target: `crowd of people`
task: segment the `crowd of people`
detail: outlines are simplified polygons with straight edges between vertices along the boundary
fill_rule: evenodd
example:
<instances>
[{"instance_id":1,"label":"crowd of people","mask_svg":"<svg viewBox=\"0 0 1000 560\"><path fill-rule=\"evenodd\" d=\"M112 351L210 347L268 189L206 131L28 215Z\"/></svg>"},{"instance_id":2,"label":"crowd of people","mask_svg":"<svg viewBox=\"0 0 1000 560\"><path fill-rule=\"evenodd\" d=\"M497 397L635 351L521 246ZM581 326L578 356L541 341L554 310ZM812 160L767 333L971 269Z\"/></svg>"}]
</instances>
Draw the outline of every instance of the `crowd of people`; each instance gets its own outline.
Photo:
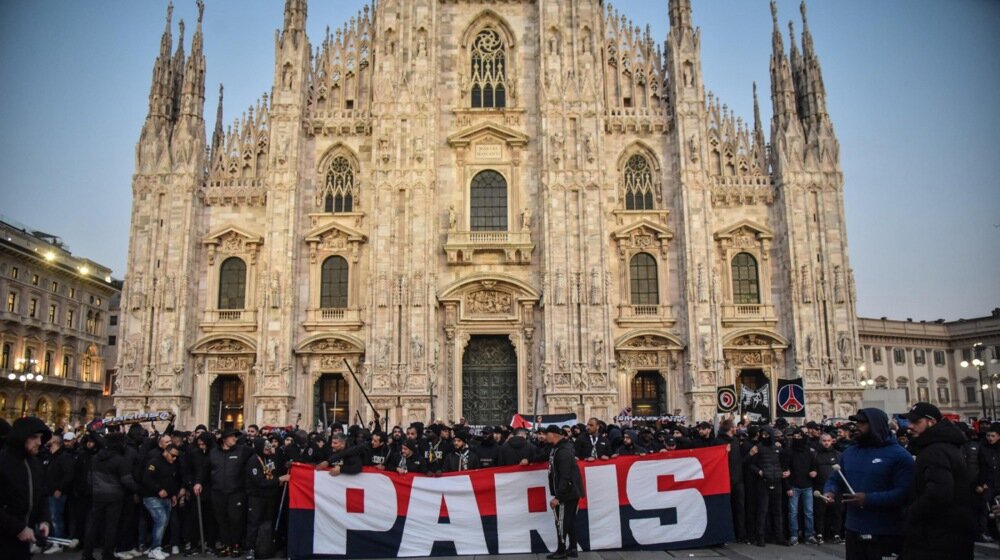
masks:
<instances>
[{"instance_id":1,"label":"crowd of people","mask_svg":"<svg viewBox=\"0 0 1000 560\"><path fill-rule=\"evenodd\" d=\"M170 424L161 432L136 424L93 431L80 426L53 431L36 417L20 418L12 425L0 420L0 547L14 559L80 548L83 560L94 560L98 548L104 560L127 560L141 556L156 560L201 552L204 545L217 557L271 557L285 544L287 499L284 491L292 462L311 464L336 476L357 474L365 467L401 473L440 473L548 461L553 508L567 526L559 526L560 548L550 558L576 557L576 544L572 521L583 490L571 461L605 461L621 455L641 455L724 444L728 450L733 522L736 541L758 545L846 543L847 559L867 559L899 554L905 559L972 559L975 540L991 541L999 537L994 516L1000 519L1000 423L981 423L978 429L948 421L933 404L917 403L901 427L880 410L866 407L841 425L793 424L782 418L771 424L745 424L736 418L688 426L675 422L646 425L613 425L592 417L584 424L513 429L501 426L472 429L462 421L450 425L442 421L391 428L331 425L326 431L307 432L296 427L208 430L203 424L185 432Z\"/></svg>"}]
</instances>

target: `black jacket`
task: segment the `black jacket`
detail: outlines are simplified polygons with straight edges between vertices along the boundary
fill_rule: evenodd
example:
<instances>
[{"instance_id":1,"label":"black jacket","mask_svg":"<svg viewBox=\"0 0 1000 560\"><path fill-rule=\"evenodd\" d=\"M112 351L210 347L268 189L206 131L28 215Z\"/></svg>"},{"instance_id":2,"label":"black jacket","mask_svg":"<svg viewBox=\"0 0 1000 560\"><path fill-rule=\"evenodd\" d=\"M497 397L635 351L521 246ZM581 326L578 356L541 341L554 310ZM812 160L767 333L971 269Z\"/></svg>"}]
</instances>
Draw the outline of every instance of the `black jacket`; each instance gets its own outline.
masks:
<instances>
[{"instance_id":1,"label":"black jacket","mask_svg":"<svg viewBox=\"0 0 1000 560\"><path fill-rule=\"evenodd\" d=\"M140 489L134 478L131 466L127 460L124 446L120 443L111 443L97 453L93 460L91 469L92 493L94 501L107 502L122 500L126 493L136 493Z\"/></svg>"},{"instance_id":2,"label":"black jacket","mask_svg":"<svg viewBox=\"0 0 1000 560\"><path fill-rule=\"evenodd\" d=\"M197 482L204 485L204 481L209 481L211 492L222 494L233 494L243 492L245 488L245 481L246 465L248 461L254 454L250 448L239 444L228 450L217 448L211 450L208 455L208 459L197 478Z\"/></svg>"},{"instance_id":3,"label":"black jacket","mask_svg":"<svg viewBox=\"0 0 1000 560\"><path fill-rule=\"evenodd\" d=\"M725 435L721 435L718 439L719 442L728 446L728 453L729 475L731 484L738 484L743 482L743 450L740 441Z\"/></svg>"},{"instance_id":4,"label":"black jacket","mask_svg":"<svg viewBox=\"0 0 1000 560\"><path fill-rule=\"evenodd\" d=\"M581 460L593 457L599 458L603 456L610 457L611 453L609 441L602 433L592 437L589 433L584 433L575 441L575 456Z\"/></svg>"},{"instance_id":5,"label":"black jacket","mask_svg":"<svg viewBox=\"0 0 1000 560\"><path fill-rule=\"evenodd\" d=\"M501 447L497 445L491 434L475 449L479 458L481 467L484 468L499 466L499 454Z\"/></svg>"},{"instance_id":6,"label":"black jacket","mask_svg":"<svg viewBox=\"0 0 1000 560\"><path fill-rule=\"evenodd\" d=\"M404 466L408 473L424 473L428 472L426 459L416 453L412 454L409 458L404 458L401 453L393 453L389 459L389 465L386 469L395 472L400 466Z\"/></svg>"},{"instance_id":7,"label":"black jacket","mask_svg":"<svg viewBox=\"0 0 1000 560\"><path fill-rule=\"evenodd\" d=\"M365 448L362 446L355 446L351 447L347 447L341 451L335 452L331 451L326 460L332 466L340 466L340 472L343 474L357 474L361 472L364 465L365 457Z\"/></svg>"},{"instance_id":8,"label":"black jacket","mask_svg":"<svg viewBox=\"0 0 1000 560\"><path fill-rule=\"evenodd\" d=\"M462 461L462 453L455 449L444 458L443 472L457 472L462 470L473 470L480 468L478 455L468 445L462 450L466 453L465 460L464 469Z\"/></svg>"},{"instance_id":9,"label":"black jacket","mask_svg":"<svg viewBox=\"0 0 1000 560\"><path fill-rule=\"evenodd\" d=\"M41 464L36 457L27 455L24 449L25 441L37 433L42 433L42 446L51 437L51 433L42 421L36 418L30 417L15 421L7 439L5 447L0 452L0 539L11 540L26 527L49 521L48 501L45 494L46 485Z\"/></svg>"},{"instance_id":10,"label":"black jacket","mask_svg":"<svg viewBox=\"0 0 1000 560\"><path fill-rule=\"evenodd\" d=\"M809 472L815 472L818 468L815 452L803 438L797 447L794 439L790 438L787 445L782 448L782 469L790 471L790 477L785 479L786 489L793 488L812 488L815 480L809 476Z\"/></svg>"},{"instance_id":11,"label":"black jacket","mask_svg":"<svg viewBox=\"0 0 1000 560\"><path fill-rule=\"evenodd\" d=\"M917 454L910 496L911 500L906 515L906 539L904 549L904 558L913 559L972 558L975 523L972 515L971 500L971 485L967 479L967 471L961 448L966 439L960 430L948 420L942 420L914 439L911 446Z\"/></svg>"},{"instance_id":12,"label":"black jacket","mask_svg":"<svg viewBox=\"0 0 1000 560\"><path fill-rule=\"evenodd\" d=\"M988 497L1000 493L1000 440L995 444L991 445L986 443L980 448L979 457L979 479L978 484L988 486L989 490L987 492Z\"/></svg>"},{"instance_id":13,"label":"black jacket","mask_svg":"<svg viewBox=\"0 0 1000 560\"><path fill-rule=\"evenodd\" d=\"M391 451L390 446L384 443L378 448L373 448L369 443L365 448L365 466L381 466L386 467Z\"/></svg>"},{"instance_id":14,"label":"black jacket","mask_svg":"<svg viewBox=\"0 0 1000 560\"><path fill-rule=\"evenodd\" d=\"M175 496L179 493L181 486L181 481L179 465L177 458L171 464L164 458L162 453L153 457L148 461L144 469L141 484L141 496L146 497L159 497L160 490L165 490L168 498Z\"/></svg>"},{"instance_id":15,"label":"black jacket","mask_svg":"<svg viewBox=\"0 0 1000 560\"><path fill-rule=\"evenodd\" d=\"M73 485L76 456L74 452L62 446L56 453L50 456L47 463L45 477L47 481L49 494L53 494L57 490L66 495L72 491Z\"/></svg>"},{"instance_id":16,"label":"black jacket","mask_svg":"<svg viewBox=\"0 0 1000 560\"><path fill-rule=\"evenodd\" d=\"M966 466L966 480L974 486L980 477L980 467L979 456L981 452L982 444L978 441L967 440L963 445L961 450Z\"/></svg>"},{"instance_id":17,"label":"black jacket","mask_svg":"<svg viewBox=\"0 0 1000 560\"><path fill-rule=\"evenodd\" d=\"M831 446L831 449L823 449L822 444L816 453L817 472L817 476L814 480L813 488L822 491L826 483L835 472L833 466L839 464L841 453Z\"/></svg>"},{"instance_id":18,"label":"black jacket","mask_svg":"<svg viewBox=\"0 0 1000 560\"><path fill-rule=\"evenodd\" d=\"M550 493L561 502L568 502L585 497L585 492L582 482L581 472L574 453L572 444L564 438L550 452L548 477Z\"/></svg>"},{"instance_id":19,"label":"black jacket","mask_svg":"<svg viewBox=\"0 0 1000 560\"><path fill-rule=\"evenodd\" d=\"M518 436L513 436L500 447L499 454L499 462L498 466L506 466L519 465L522 460L533 461L537 453L535 446L529 442L524 437Z\"/></svg>"},{"instance_id":20,"label":"black jacket","mask_svg":"<svg viewBox=\"0 0 1000 560\"><path fill-rule=\"evenodd\" d=\"M99 446L88 449L86 445L81 445L74 464L74 495L82 497L88 497L92 495L91 478L91 472L94 458L100 450Z\"/></svg>"},{"instance_id":21,"label":"black jacket","mask_svg":"<svg viewBox=\"0 0 1000 560\"><path fill-rule=\"evenodd\" d=\"M247 461L246 468L247 494L251 496L276 497L279 493L281 483L279 477L285 474L285 469L271 456L256 454Z\"/></svg>"},{"instance_id":22,"label":"black jacket","mask_svg":"<svg viewBox=\"0 0 1000 560\"><path fill-rule=\"evenodd\" d=\"M770 445L766 445L759 443L755 446L758 452L750 458L751 469L756 478L765 480L768 484L777 484L781 482L782 478L782 468L780 456L780 448L775 445L773 435L773 431L769 426L763 429L771 431L772 436Z\"/></svg>"}]
</instances>

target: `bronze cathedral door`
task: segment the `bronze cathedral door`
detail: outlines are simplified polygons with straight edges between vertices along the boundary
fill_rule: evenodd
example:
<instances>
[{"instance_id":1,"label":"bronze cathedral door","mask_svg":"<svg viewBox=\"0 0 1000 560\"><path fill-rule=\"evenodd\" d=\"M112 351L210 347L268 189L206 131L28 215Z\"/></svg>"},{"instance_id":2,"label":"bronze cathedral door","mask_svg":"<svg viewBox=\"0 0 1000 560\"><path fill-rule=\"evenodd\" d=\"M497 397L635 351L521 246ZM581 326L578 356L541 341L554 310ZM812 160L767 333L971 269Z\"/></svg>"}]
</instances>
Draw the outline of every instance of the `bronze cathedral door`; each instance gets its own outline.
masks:
<instances>
[{"instance_id":1,"label":"bronze cathedral door","mask_svg":"<svg viewBox=\"0 0 1000 560\"><path fill-rule=\"evenodd\" d=\"M517 410L518 399L517 380L517 358L515 350L509 338L504 335L472 335L463 356L462 377L462 403L463 415L471 425L508 425Z\"/></svg>"}]
</instances>

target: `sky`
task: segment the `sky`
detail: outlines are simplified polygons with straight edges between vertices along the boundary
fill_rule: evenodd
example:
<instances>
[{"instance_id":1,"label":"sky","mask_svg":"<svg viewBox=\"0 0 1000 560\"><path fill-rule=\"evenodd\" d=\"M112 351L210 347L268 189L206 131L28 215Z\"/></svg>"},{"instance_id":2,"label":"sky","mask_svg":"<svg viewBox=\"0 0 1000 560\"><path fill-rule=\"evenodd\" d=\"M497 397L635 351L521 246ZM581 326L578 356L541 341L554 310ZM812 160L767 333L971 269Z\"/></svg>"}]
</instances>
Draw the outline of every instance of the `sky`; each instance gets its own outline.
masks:
<instances>
[{"instance_id":1,"label":"sky","mask_svg":"<svg viewBox=\"0 0 1000 560\"><path fill-rule=\"evenodd\" d=\"M811 0L808 4L809 23L822 66L830 114L840 142L851 265L855 271L859 316L922 320L967 318L986 315L1000 304L1000 153L995 140L1000 116L1000 0ZM0 215L63 238L73 252L113 268L116 278L125 276L135 146L148 106L149 81L164 24L166 0L1 0L0 5ZM209 129L213 124L218 83L225 83L225 119L227 124L270 89L273 73L273 36L283 21L281 0L206 0L204 27L207 64L206 111ZM693 0L693 20L700 28L704 85L745 120L752 119L752 82L759 84L765 129L770 118L769 73L771 18L767 0ZM366 3L358 0L311 0L307 33L318 44L326 26L336 29ZM636 25L650 25L655 39L664 40L668 31L667 0L619 0L612 3ZM173 19L187 22L186 48L188 52L197 12L194 0L177 0ZM787 41L787 21L793 18L799 35L801 23L797 0L778 0L779 20Z\"/></svg>"}]
</instances>

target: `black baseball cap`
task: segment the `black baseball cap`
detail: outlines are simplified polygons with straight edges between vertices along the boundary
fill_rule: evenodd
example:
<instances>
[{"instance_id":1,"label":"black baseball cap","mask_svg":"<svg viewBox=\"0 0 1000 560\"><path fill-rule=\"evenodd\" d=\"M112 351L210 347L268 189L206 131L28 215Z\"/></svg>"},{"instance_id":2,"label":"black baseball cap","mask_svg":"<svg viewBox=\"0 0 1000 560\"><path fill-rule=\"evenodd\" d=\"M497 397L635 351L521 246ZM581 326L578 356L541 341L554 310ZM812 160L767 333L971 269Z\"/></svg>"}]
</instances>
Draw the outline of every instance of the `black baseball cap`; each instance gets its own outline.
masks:
<instances>
[{"instance_id":1,"label":"black baseball cap","mask_svg":"<svg viewBox=\"0 0 1000 560\"><path fill-rule=\"evenodd\" d=\"M926 418L941 421L942 417L940 410L935 406L926 402L918 402L910 409L907 415L908 421L913 422Z\"/></svg>"},{"instance_id":2,"label":"black baseball cap","mask_svg":"<svg viewBox=\"0 0 1000 560\"><path fill-rule=\"evenodd\" d=\"M860 410L857 414L849 416L848 420L852 422L858 422L869 423L869 420L867 414L864 410Z\"/></svg>"},{"instance_id":3,"label":"black baseball cap","mask_svg":"<svg viewBox=\"0 0 1000 560\"><path fill-rule=\"evenodd\" d=\"M545 431L546 433L550 433L559 435L563 435L563 433L559 426L553 424L546 427Z\"/></svg>"}]
</instances>

